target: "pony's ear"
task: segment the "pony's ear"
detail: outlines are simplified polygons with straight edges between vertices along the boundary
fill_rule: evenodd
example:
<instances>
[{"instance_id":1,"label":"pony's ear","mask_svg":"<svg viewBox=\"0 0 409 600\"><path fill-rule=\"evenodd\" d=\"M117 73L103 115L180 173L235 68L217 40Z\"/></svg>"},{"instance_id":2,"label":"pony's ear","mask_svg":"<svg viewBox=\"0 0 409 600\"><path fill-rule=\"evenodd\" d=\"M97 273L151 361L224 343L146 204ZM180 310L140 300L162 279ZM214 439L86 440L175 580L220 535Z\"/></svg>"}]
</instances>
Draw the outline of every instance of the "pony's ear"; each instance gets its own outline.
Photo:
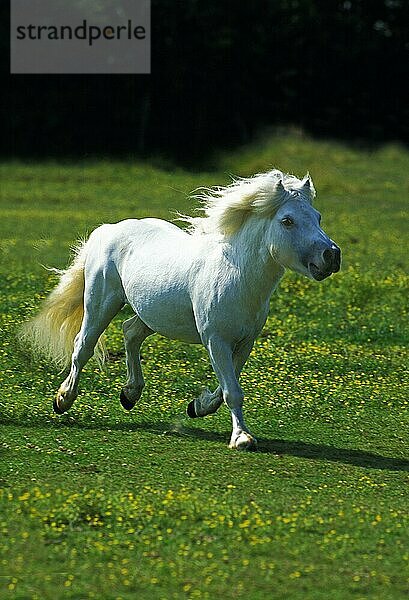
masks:
<instances>
[{"instance_id":1,"label":"pony's ear","mask_svg":"<svg viewBox=\"0 0 409 600\"><path fill-rule=\"evenodd\" d=\"M284 186L283 181L282 179L279 179L275 185L274 187L274 191L277 198L278 197L282 198L283 196L287 191Z\"/></svg>"},{"instance_id":2,"label":"pony's ear","mask_svg":"<svg viewBox=\"0 0 409 600\"><path fill-rule=\"evenodd\" d=\"M303 181L302 191L311 198L315 198L315 189L313 183L309 174L307 174Z\"/></svg>"},{"instance_id":3,"label":"pony's ear","mask_svg":"<svg viewBox=\"0 0 409 600\"><path fill-rule=\"evenodd\" d=\"M274 198L280 202L283 201L287 193L287 191L285 187L284 188L283 180L279 178L279 181L275 184L274 189Z\"/></svg>"}]
</instances>

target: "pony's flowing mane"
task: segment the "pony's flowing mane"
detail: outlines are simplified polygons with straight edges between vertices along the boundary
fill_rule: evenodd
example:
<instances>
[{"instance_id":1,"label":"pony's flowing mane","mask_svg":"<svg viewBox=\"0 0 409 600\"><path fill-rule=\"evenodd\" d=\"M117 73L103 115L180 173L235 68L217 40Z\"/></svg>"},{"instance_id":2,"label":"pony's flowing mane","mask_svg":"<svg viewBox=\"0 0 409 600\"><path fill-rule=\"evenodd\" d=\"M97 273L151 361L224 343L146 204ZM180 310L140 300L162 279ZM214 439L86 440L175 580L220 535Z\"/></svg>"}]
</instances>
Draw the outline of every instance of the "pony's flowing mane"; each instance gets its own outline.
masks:
<instances>
[{"instance_id":1,"label":"pony's flowing mane","mask_svg":"<svg viewBox=\"0 0 409 600\"><path fill-rule=\"evenodd\" d=\"M202 202L203 217L183 217L184 221L188 222L190 226L189 231L192 235L197 234L219 234L227 236L234 235L251 215L257 215L263 218L271 218L282 205L291 198L298 197L311 203L315 195L315 190L311 179L308 174L301 180L296 177L275 169L265 173L257 174L252 177L235 179L230 185L223 187L201 188L201 194L195 194L191 197Z\"/></svg>"}]
</instances>

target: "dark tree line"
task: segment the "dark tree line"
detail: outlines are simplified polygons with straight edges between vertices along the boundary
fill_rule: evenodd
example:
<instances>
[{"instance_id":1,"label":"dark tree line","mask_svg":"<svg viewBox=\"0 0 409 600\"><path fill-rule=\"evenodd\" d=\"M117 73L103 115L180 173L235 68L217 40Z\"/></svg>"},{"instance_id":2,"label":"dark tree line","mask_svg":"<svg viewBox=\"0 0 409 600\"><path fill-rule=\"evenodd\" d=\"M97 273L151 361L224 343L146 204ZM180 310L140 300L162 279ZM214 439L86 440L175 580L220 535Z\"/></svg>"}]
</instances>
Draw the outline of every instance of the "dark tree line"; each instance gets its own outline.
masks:
<instances>
[{"instance_id":1,"label":"dark tree line","mask_svg":"<svg viewBox=\"0 0 409 600\"><path fill-rule=\"evenodd\" d=\"M240 2L228 0L152 0L152 75L8 75L2 94L4 126L2 150L6 155L107 154L165 152L177 158L199 157L216 146L247 142L257 130L269 125L294 124L313 134L380 141L388 138L409 142L409 2L405 0L258 0ZM7 63L7 36L2 36L3 62ZM7 26L8 18L3 4L1 8Z\"/></svg>"}]
</instances>

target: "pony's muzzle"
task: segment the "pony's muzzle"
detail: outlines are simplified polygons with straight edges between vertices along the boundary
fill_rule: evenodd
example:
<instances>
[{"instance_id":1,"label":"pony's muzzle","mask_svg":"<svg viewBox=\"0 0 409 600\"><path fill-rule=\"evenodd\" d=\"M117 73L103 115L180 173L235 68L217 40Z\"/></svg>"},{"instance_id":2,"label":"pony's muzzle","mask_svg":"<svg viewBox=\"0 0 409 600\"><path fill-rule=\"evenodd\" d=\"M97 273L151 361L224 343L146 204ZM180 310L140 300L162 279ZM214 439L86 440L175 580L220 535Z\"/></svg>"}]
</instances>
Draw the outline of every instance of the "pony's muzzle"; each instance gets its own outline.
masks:
<instances>
[{"instance_id":1,"label":"pony's muzzle","mask_svg":"<svg viewBox=\"0 0 409 600\"><path fill-rule=\"evenodd\" d=\"M311 275L315 280L320 281L339 271L341 262L341 252L339 247L332 242L331 245L327 245L322 251L317 264L314 262L308 262L308 269Z\"/></svg>"},{"instance_id":2,"label":"pony's muzzle","mask_svg":"<svg viewBox=\"0 0 409 600\"><path fill-rule=\"evenodd\" d=\"M332 244L330 248L326 248L323 252L322 257L326 271L329 271L333 273L340 271L341 256L341 252L339 247L334 244Z\"/></svg>"}]
</instances>

